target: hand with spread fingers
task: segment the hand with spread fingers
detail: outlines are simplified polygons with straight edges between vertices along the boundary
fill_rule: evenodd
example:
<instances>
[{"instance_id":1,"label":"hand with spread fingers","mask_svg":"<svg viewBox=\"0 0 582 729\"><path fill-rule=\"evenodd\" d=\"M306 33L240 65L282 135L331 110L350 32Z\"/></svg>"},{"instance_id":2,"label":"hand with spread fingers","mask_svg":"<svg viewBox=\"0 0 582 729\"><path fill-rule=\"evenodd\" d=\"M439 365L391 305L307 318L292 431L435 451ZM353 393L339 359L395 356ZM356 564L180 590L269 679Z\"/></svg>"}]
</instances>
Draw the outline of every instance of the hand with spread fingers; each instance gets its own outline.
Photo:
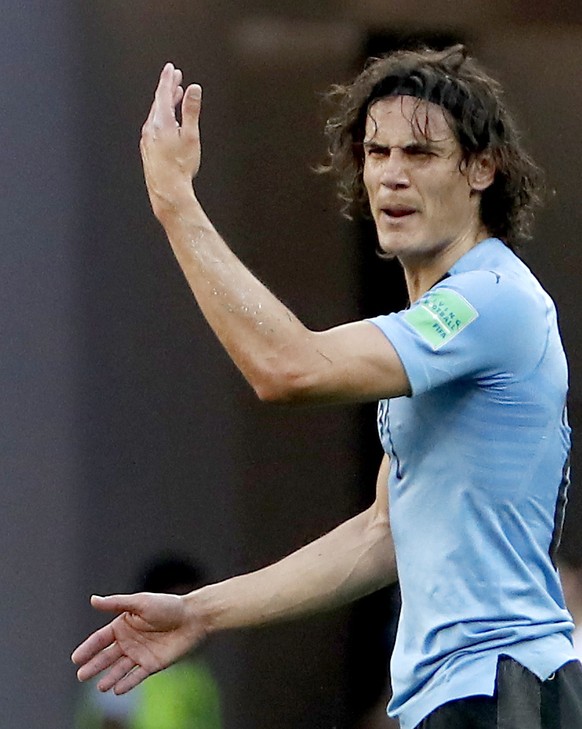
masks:
<instances>
[{"instance_id":1,"label":"hand with spread fingers","mask_svg":"<svg viewBox=\"0 0 582 729\"><path fill-rule=\"evenodd\" d=\"M121 613L108 624L94 633L74 651L71 658L78 667L77 677L83 682L102 672L107 672L100 680L98 686L101 691L113 689L116 694L123 694L132 689L150 675L164 669L202 642L207 634L200 619L193 617L186 607L184 597L176 595L149 593L138 593L133 595L93 596L90 603L98 610Z\"/></svg>"},{"instance_id":2,"label":"hand with spread fingers","mask_svg":"<svg viewBox=\"0 0 582 729\"><path fill-rule=\"evenodd\" d=\"M184 199L193 198L192 181L199 169L201 154L199 124L202 88L196 84L189 85L184 92L182 85L182 72L168 62L162 70L148 117L142 128L140 147L147 189L154 213L162 221L165 211L174 211ZM181 104L181 124L176 117L176 107Z\"/></svg>"}]
</instances>

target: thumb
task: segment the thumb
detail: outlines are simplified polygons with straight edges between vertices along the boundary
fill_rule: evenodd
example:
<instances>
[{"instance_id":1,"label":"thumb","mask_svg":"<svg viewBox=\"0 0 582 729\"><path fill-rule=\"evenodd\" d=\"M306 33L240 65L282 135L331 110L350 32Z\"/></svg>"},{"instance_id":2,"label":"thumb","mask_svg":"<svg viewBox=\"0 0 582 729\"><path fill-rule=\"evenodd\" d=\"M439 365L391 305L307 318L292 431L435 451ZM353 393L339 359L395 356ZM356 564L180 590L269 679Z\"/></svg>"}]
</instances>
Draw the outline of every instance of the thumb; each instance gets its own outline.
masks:
<instances>
[{"instance_id":1,"label":"thumb","mask_svg":"<svg viewBox=\"0 0 582 729\"><path fill-rule=\"evenodd\" d=\"M138 612L142 602L138 594L130 595L112 595L106 596L92 595L90 600L92 607L98 610L106 612Z\"/></svg>"},{"instance_id":2,"label":"thumb","mask_svg":"<svg viewBox=\"0 0 582 729\"><path fill-rule=\"evenodd\" d=\"M197 84L191 84L186 88L182 102L182 132L187 134L198 135L198 126L201 108L202 90L201 86Z\"/></svg>"}]
</instances>

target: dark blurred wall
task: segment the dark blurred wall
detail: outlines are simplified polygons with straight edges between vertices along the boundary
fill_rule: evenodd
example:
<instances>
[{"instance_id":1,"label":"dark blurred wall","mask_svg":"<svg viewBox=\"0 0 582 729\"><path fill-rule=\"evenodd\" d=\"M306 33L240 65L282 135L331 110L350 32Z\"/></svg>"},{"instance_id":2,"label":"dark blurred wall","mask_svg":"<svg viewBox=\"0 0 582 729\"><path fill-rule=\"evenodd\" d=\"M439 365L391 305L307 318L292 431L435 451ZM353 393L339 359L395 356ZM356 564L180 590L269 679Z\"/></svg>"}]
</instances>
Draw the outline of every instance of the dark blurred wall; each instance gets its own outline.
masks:
<instances>
[{"instance_id":1,"label":"dark blurred wall","mask_svg":"<svg viewBox=\"0 0 582 729\"><path fill-rule=\"evenodd\" d=\"M354 316L355 250L344 234L329 181L316 177L310 169L322 160L324 151L317 97L347 67L353 47L336 42L322 46L318 26L305 28L310 38L297 37L297 49L288 24L266 29L238 21L226 5L174 3L171 8L146 3L138 24L134 13L112 2L97 5L85 12L82 109L89 134L85 146L83 195L85 224L80 250L81 304L86 324L82 338L82 394L80 426L85 499L80 550L86 569L76 605L91 591L126 590L136 562L147 553L170 546L202 557L215 579L263 566L315 538L353 513L358 497L357 412L350 410L285 410L260 404L226 357L199 313L146 199L138 151L139 130L147 113L160 68L170 58L204 86L203 167L196 188L213 221L245 261L312 326L325 326ZM227 726L240 728L345 726L346 613L220 639L213 654L225 695ZM96 624L85 607L87 629Z\"/></svg>"},{"instance_id":2,"label":"dark blurred wall","mask_svg":"<svg viewBox=\"0 0 582 729\"><path fill-rule=\"evenodd\" d=\"M142 3L138 16L127 3L104 2L84 7L83 91L81 101L86 129L83 187L84 229L79 248L79 301L85 324L80 343L82 395L80 403L81 456L85 506L81 518L83 539L79 546L85 569L75 602L84 615L82 635L99 623L86 604L89 593L133 590L135 568L147 557L170 548L202 561L211 579L226 577L244 568L237 517L240 481L233 454L237 421L233 414L233 393L239 378L198 312L161 229L151 213L143 181L139 152L139 133L150 104L161 67L170 58L206 86L204 168L200 185L211 214L225 206L231 175L224 173L223 151L231 133L228 124L228 58L213 51L225 34L227 5L209 10L207 3ZM223 687L228 726L237 721L229 709L238 705L237 638L215 643L211 654Z\"/></svg>"},{"instance_id":3,"label":"dark blurred wall","mask_svg":"<svg viewBox=\"0 0 582 729\"><path fill-rule=\"evenodd\" d=\"M313 174L312 169L325 159L321 95L331 83L348 75L359 37L343 24L311 21L275 21L270 24L248 20L232 31L234 122L243 133L236 135L233 160L236 191L229 214L235 225L232 234L244 259L305 323L317 329L357 317L358 251L338 216L332 180ZM239 400L244 426L239 429L238 461L244 475L241 508L242 543L251 567L265 564L321 535L355 512L360 484L359 443L360 412L354 408L274 408L255 403L245 388ZM351 726L347 701L347 638L349 626L347 611L255 633L246 655L245 688L248 728L261 729L274 726L298 728Z\"/></svg>"},{"instance_id":4,"label":"dark blurred wall","mask_svg":"<svg viewBox=\"0 0 582 729\"><path fill-rule=\"evenodd\" d=\"M580 295L582 276L582 213L580 203L580 117L582 110L582 89L577 81L582 65L582 7L578 6L578 23L564 24L565 15L555 13L555 24L534 22L528 25L481 36L476 44L476 51L504 83L508 99L517 114L529 148L546 172L548 192L546 206L539 216L533 239L524 247L523 255L556 302L570 369L570 421L574 428L572 458L572 485L565 526L563 545L568 551L582 552L582 440L582 332L580 325L582 302Z\"/></svg>"},{"instance_id":5,"label":"dark blurred wall","mask_svg":"<svg viewBox=\"0 0 582 729\"><path fill-rule=\"evenodd\" d=\"M81 177L80 153L81 129L78 108L78 31L71 1L57 0L50 5L50 15L41 4L5 0L1 6L0 57L2 100L0 110L0 211L0 268L2 275L0 318L1 345L0 372L2 495L0 499L0 623L3 629L0 656L0 723L8 729L65 727L70 713L70 667L68 658L76 633L77 608L74 597L78 589L81 502L79 488L78 436L75 423L79 393L78 332L82 324L78 315L76 271L80 225L78 188Z\"/></svg>"}]
</instances>

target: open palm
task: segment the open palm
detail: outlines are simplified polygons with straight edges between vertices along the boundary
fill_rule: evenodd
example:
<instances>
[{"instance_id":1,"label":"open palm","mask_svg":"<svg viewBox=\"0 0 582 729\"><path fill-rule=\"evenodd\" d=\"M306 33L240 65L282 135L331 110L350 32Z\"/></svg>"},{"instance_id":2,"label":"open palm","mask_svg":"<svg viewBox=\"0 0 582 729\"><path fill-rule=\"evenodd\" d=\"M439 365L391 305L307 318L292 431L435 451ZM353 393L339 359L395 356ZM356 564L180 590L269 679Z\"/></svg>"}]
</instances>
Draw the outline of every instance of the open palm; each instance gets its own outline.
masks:
<instances>
[{"instance_id":1,"label":"open palm","mask_svg":"<svg viewBox=\"0 0 582 729\"><path fill-rule=\"evenodd\" d=\"M139 593L132 595L117 595L106 597L93 596L92 605L99 610L121 613L108 624L94 633L75 650L72 656L73 662L79 666L77 677L83 681L91 678L104 671L108 671L98 684L100 690L106 691L112 688L116 694L126 693L150 675L167 667L202 641L206 634L201 622L187 612L183 596L148 593Z\"/></svg>"}]
</instances>

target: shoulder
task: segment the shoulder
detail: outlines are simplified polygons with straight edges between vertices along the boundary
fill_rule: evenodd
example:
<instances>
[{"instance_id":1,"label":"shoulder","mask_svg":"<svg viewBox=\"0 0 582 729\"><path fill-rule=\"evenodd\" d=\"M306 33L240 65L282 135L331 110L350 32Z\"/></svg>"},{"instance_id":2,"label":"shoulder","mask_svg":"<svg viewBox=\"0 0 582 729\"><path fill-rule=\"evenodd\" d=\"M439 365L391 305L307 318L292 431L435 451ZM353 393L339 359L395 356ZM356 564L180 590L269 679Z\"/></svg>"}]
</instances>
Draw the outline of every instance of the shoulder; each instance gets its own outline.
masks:
<instances>
[{"instance_id":1,"label":"shoulder","mask_svg":"<svg viewBox=\"0 0 582 729\"><path fill-rule=\"evenodd\" d=\"M453 275L445 279L432 289L436 296L459 300L457 306L464 307L475 322L473 330L484 348L492 348L499 365L510 366L515 372L530 368L537 362L544 352L555 315L553 302L532 274L527 271L476 270Z\"/></svg>"},{"instance_id":2,"label":"shoulder","mask_svg":"<svg viewBox=\"0 0 582 729\"><path fill-rule=\"evenodd\" d=\"M471 271L450 275L434 287L428 293L458 301L461 306L464 302L474 310L476 315L485 320L493 320L496 325L502 325L511 329L527 323L546 329L548 312L553 308L553 303L536 279L531 275L518 275L514 272L506 272L493 269Z\"/></svg>"}]
</instances>

